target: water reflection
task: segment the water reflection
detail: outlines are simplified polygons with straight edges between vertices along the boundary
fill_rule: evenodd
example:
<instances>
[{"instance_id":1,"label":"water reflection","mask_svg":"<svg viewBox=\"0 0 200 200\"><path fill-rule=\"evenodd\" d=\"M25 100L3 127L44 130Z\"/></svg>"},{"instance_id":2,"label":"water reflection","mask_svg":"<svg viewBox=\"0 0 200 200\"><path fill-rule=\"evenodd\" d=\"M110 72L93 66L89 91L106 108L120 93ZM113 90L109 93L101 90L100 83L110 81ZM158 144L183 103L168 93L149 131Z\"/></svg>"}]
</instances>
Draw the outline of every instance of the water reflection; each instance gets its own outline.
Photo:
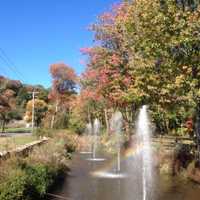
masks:
<instances>
[{"instance_id":1,"label":"water reflection","mask_svg":"<svg viewBox=\"0 0 200 200\"><path fill-rule=\"evenodd\" d=\"M109 165L109 158L103 163L88 162L86 159L87 155L83 155L77 154L74 158L73 162L72 169L64 184L59 186L58 190L54 193L70 200L142 200L142 191L139 190L139 185L142 184L140 179L138 178L137 174L131 174L132 172L131 168L134 167L134 158L130 157L129 159L123 160L121 164L122 170L128 174L128 177L122 179L100 178L91 176L91 172L97 171L100 169L106 169L105 165ZM200 190L199 186L191 182L187 182L180 179L167 176L161 176L157 174L155 184L156 189L151 192L155 195L146 196L148 200L200 200ZM55 200L59 198L54 198Z\"/></svg>"}]
</instances>

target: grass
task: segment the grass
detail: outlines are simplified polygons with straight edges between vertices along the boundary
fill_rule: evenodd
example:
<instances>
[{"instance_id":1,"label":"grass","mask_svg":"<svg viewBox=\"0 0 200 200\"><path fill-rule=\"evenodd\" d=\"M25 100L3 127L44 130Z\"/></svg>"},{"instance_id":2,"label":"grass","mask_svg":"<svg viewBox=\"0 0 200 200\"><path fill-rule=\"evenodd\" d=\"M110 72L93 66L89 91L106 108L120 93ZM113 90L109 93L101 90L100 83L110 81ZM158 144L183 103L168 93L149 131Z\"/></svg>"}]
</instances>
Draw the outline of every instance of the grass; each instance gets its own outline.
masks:
<instances>
[{"instance_id":1,"label":"grass","mask_svg":"<svg viewBox=\"0 0 200 200\"><path fill-rule=\"evenodd\" d=\"M25 200L45 199L46 194L53 188L53 186L59 182L59 185L63 181L69 169L71 153L75 151L78 143L77 139L79 138L75 135L70 135L63 133L57 132L56 136L51 138L48 142L40 146L35 147L32 152L31 151L27 157L14 156L1 163L0 168L0 200ZM27 138L23 138L16 137L15 140L18 144L27 141L26 139L31 137L27 136ZM11 137L6 139L12 139Z\"/></svg>"},{"instance_id":2,"label":"grass","mask_svg":"<svg viewBox=\"0 0 200 200\"><path fill-rule=\"evenodd\" d=\"M8 133L30 133L31 132L31 128L6 128L5 132Z\"/></svg>"},{"instance_id":3,"label":"grass","mask_svg":"<svg viewBox=\"0 0 200 200\"><path fill-rule=\"evenodd\" d=\"M26 145L25 144L33 142L33 141L37 140L37 137L35 136L15 136L11 137L0 137L0 152L4 151L8 151L16 148L22 145Z\"/></svg>"}]
</instances>

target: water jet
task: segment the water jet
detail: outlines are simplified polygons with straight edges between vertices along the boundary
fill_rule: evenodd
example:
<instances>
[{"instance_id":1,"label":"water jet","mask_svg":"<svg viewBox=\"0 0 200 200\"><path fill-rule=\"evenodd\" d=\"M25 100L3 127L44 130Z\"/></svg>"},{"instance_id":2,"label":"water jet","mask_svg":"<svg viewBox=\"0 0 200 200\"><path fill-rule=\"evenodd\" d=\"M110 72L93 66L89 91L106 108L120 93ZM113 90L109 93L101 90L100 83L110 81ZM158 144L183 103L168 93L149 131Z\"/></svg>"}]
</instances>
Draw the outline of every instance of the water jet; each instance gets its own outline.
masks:
<instances>
[{"instance_id":1,"label":"water jet","mask_svg":"<svg viewBox=\"0 0 200 200\"><path fill-rule=\"evenodd\" d=\"M91 137L92 136L92 132L93 128L91 123L87 123L89 124L86 124L86 126L85 130L84 135L87 136ZM90 146L90 150L88 151L81 151L80 154L92 154L92 143Z\"/></svg>"},{"instance_id":2,"label":"water jet","mask_svg":"<svg viewBox=\"0 0 200 200\"><path fill-rule=\"evenodd\" d=\"M100 134L100 127L101 129L100 125L100 121L96 118L94 121L93 130L93 143L92 154L92 158L87 159L87 160L92 161L103 161L106 159L102 158L97 158L96 155L97 148L98 142L98 138Z\"/></svg>"},{"instance_id":3,"label":"water jet","mask_svg":"<svg viewBox=\"0 0 200 200\"><path fill-rule=\"evenodd\" d=\"M122 129L123 125L123 118L121 112L117 111L112 115L112 116L110 120L110 128L112 133L116 140L116 143L115 148L117 152L117 157L114 170L113 167L111 172L107 171L97 171L91 174L93 175L93 176L101 178L105 178L116 179L125 178L127 174L121 173L121 144L123 141Z\"/></svg>"},{"instance_id":4,"label":"water jet","mask_svg":"<svg viewBox=\"0 0 200 200\"><path fill-rule=\"evenodd\" d=\"M149 117L147 111L147 106L145 105L140 109L136 125L136 139L137 145L142 145L142 147L140 151L138 152L137 153L140 158L141 158L138 163L140 162L141 166L141 170L142 188L142 199L145 200L147 199L147 197L151 191L152 185L153 187L152 176L152 158L151 139L151 133L150 122Z\"/></svg>"}]
</instances>

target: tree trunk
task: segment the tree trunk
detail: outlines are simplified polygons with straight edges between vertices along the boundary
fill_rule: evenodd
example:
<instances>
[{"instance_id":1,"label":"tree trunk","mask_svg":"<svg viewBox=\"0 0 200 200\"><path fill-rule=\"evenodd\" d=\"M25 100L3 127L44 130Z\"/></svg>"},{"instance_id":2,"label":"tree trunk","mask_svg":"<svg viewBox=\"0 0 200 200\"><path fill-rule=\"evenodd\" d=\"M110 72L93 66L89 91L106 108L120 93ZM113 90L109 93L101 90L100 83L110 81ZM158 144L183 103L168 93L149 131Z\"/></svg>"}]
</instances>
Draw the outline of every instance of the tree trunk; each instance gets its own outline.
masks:
<instances>
[{"instance_id":1,"label":"tree trunk","mask_svg":"<svg viewBox=\"0 0 200 200\"><path fill-rule=\"evenodd\" d=\"M131 129L132 125L131 127L132 119L132 115L131 111L132 113L131 109L130 109L127 107L126 106L125 113L125 117L126 115L125 122L125 130L128 136L130 137L131 135Z\"/></svg>"},{"instance_id":2,"label":"tree trunk","mask_svg":"<svg viewBox=\"0 0 200 200\"><path fill-rule=\"evenodd\" d=\"M104 110L105 119L106 125L106 133L109 134L110 130L109 122L108 117L108 112L106 108Z\"/></svg>"},{"instance_id":3,"label":"tree trunk","mask_svg":"<svg viewBox=\"0 0 200 200\"><path fill-rule=\"evenodd\" d=\"M6 132L5 131L5 120L2 120L2 133Z\"/></svg>"},{"instance_id":4,"label":"tree trunk","mask_svg":"<svg viewBox=\"0 0 200 200\"><path fill-rule=\"evenodd\" d=\"M56 107L55 112L52 117L51 124L51 129L53 129L54 125L55 117L58 111L58 99L56 102Z\"/></svg>"},{"instance_id":5,"label":"tree trunk","mask_svg":"<svg viewBox=\"0 0 200 200\"><path fill-rule=\"evenodd\" d=\"M164 117L164 126L165 132L164 130L165 133L163 134L169 134L169 129L168 125L169 125L167 117Z\"/></svg>"},{"instance_id":6,"label":"tree trunk","mask_svg":"<svg viewBox=\"0 0 200 200\"><path fill-rule=\"evenodd\" d=\"M50 128L53 129L55 117L55 113L54 115L53 113L50 125Z\"/></svg>"},{"instance_id":7,"label":"tree trunk","mask_svg":"<svg viewBox=\"0 0 200 200\"><path fill-rule=\"evenodd\" d=\"M130 126L128 121L125 121L125 131L127 135L130 135Z\"/></svg>"},{"instance_id":8,"label":"tree trunk","mask_svg":"<svg viewBox=\"0 0 200 200\"><path fill-rule=\"evenodd\" d=\"M196 140L197 145L198 155L198 159L200 159L200 102L197 103L197 107L196 122L196 136L197 140L196 138L197 142Z\"/></svg>"},{"instance_id":9,"label":"tree trunk","mask_svg":"<svg viewBox=\"0 0 200 200\"><path fill-rule=\"evenodd\" d=\"M88 124L89 122L92 126L92 121L90 111L88 106Z\"/></svg>"}]
</instances>

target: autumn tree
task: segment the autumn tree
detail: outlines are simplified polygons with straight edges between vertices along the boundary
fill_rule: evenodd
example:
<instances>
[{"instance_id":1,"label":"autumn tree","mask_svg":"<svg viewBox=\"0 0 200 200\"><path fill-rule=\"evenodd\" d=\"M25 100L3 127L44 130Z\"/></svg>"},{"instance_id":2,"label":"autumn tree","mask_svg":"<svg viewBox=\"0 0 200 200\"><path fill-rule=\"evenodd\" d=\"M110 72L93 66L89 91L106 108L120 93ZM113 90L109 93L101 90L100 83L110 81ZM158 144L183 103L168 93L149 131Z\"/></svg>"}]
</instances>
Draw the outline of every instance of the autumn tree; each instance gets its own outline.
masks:
<instances>
[{"instance_id":1,"label":"autumn tree","mask_svg":"<svg viewBox=\"0 0 200 200\"><path fill-rule=\"evenodd\" d=\"M102 14L98 19L97 23L93 24L91 28L95 33L96 45L94 47L82 49L83 53L88 56L88 61L86 71L83 78L87 84L88 82L88 77L93 80L91 85L94 89L92 91L103 97L104 101L105 111L113 112L116 110L120 110L124 116L125 122L125 127L128 133L130 132L133 122L134 114L137 112L134 112L138 105L136 101L129 95L129 91L130 85L134 85L134 78L131 67L129 64L129 49L128 44L126 40L125 34L125 25L124 23L128 17L129 3L119 3L121 4L114 5L111 11ZM107 118L105 114L105 121L108 121ZM96 73L97 78L93 77ZM90 87L87 88L90 90Z\"/></svg>"},{"instance_id":2,"label":"autumn tree","mask_svg":"<svg viewBox=\"0 0 200 200\"><path fill-rule=\"evenodd\" d=\"M5 128L5 124L7 120L6 121L7 117L7 113L10 111L10 107L7 101L7 98L4 96L0 95L0 113L1 127L2 129L1 130L3 134Z\"/></svg>"},{"instance_id":3,"label":"autumn tree","mask_svg":"<svg viewBox=\"0 0 200 200\"><path fill-rule=\"evenodd\" d=\"M171 0L167 1L153 0L140 0L136 1L126 1L114 6L112 10L100 16L99 20L91 27L95 34L95 39L97 42L93 47L85 48L85 53L88 57L85 80L86 88L104 98L106 105L122 111L125 121L131 122L134 116L130 114L143 104L149 104L151 109L153 118L157 126L159 131L167 132L173 129L177 129L184 125L191 116L192 111L196 109L198 104L199 78L199 34L199 5L197 1L179 1Z\"/></svg>"},{"instance_id":4,"label":"autumn tree","mask_svg":"<svg viewBox=\"0 0 200 200\"><path fill-rule=\"evenodd\" d=\"M73 99L76 94L76 89L77 77L73 69L67 65L63 63L58 63L56 64L52 64L50 67L50 72L52 76L53 81L52 83L52 87L49 95L49 99L53 102L55 107L53 116L52 117L52 123L51 127L55 126L54 125L56 115L61 123L59 126L59 122L57 122L58 126L66 127L68 122L68 115L70 112L71 104Z\"/></svg>"},{"instance_id":5,"label":"autumn tree","mask_svg":"<svg viewBox=\"0 0 200 200\"><path fill-rule=\"evenodd\" d=\"M35 99L34 104L34 118L35 124L38 128L41 124L42 120L45 116L46 112L48 108L48 106L44 101L39 99ZM32 120L32 107L33 103L32 101L34 100L30 100L30 102L29 100L26 106L26 111L24 119L28 122L30 123Z\"/></svg>"},{"instance_id":6,"label":"autumn tree","mask_svg":"<svg viewBox=\"0 0 200 200\"><path fill-rule=\"evenodd\" d=\"M132 56L129 62L133 66L135 77L135 83L138 83L130 91L130 93L136 89L136 88L144 94L144 100L152 105L154 119L158 119L158 125L163 125L162 129L166 132L173 128L180 127L190 116L196 100L193 94L197 94L198 90L198 84L194 88L194 83L197 83L191 72L198 71L197 69L199 64L197 57L199 57L199 37L194 36L199 34L199 8L191 9L190 5L185 3L183 8L180 4L173 0L167 1L149 1L141 0L130 3L130 10L132 14L126 24L127 38L129 44L133 47Z\"/></svg>"},{"instance_id":7,"label":"autumn tree","mask_svg":"<svg viewBox=\"0 0 200 200\"><path fill-rule=\"evenodd\" d=\"M0 118L2 130L3 133L5 128L6 123L13 119L19 119L21 118L20 113L17 112L16 99L16 97L20 88L22 87L22 85L20 81L11 80L2 76L0 78Z\"/></svg>"}]
</instances>

